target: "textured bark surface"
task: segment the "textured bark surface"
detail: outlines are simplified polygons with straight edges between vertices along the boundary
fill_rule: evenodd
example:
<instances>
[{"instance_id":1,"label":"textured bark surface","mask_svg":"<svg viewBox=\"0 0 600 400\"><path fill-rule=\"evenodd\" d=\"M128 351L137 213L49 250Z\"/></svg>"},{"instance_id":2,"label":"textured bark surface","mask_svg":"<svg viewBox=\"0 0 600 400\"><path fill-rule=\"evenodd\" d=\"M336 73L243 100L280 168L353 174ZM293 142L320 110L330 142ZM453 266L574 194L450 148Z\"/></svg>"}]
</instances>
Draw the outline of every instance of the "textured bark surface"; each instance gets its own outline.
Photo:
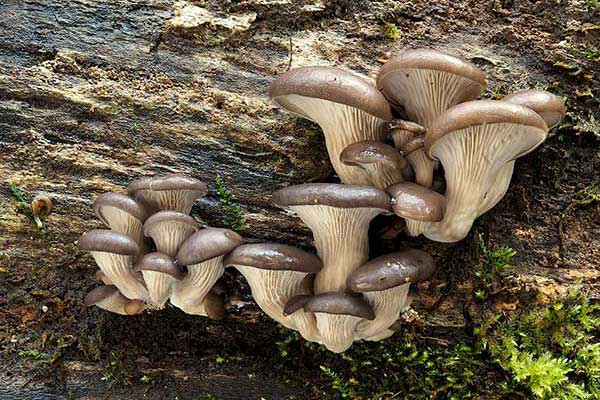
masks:
<instances>
[{"instance_id":1,"label":"textured bark surface","mask_svg":"<svg viewBox=\"0 0 600 400\"><path fill-rule=\"evenodd\" d=\"M452 340L487 312L538 300L542 304L577 282L594 298L600 294L600 227L598 201L588 201L591 188L600 184L599 128L598 61L580 51L599 47L597 18L583 4L546 1L514 5L510 2L306 1L271 0L175 2L171 1L3 0L0 4L0 345L2 356L0 397L61 398L71 391L78 398L94 398L106 389L96 359L106 360L112 348L128 348L142 370L160 369L172 379L172 385L151 390L150 398L192 397L207 392L226 398L282 398L303 390L262 376L260 384L247 376L268 367L276 326L251 305L220 323L170 310L129 319L82 307L82 297L95 286L93 258L76 250L74 243L82 232L100 226L90 207L94 197L106 191L120 191L136 176L170 172L186 173L206 181L212 192L195 205L191 215L211 225L221 227L223 215L214 190L214 178L220 175L238 200L247 220L246 237L310 247L310 233L298 220L269 205L271 192L285 185L334 179L318 126L276 109L267 99L268 83L290 67L314 64L340 66L373 78L386 58L402 48L426 46L464 56L486 72L490 81L487 98L526 87L545 87L566 97L570 114L564 127L537 151L519 160L506 199L479 220L467 240L449 246L404 236L384 241L379 233L391 219L377 220L372 230L372 256L407 245L431 251L440 266L432 284L423 286L415 307L422 312L421 328L429 335ZM492 246L510 246L518 252L485 307L469 301L477 252L476 231ZM42 231L18 211L8 184L18 186L29 200L39 193L51 196L55 208ZM34 346L57 358L53 376L62 385L46 392L17 352ZM204 362L223 352L258 358L226 367ZM232 290L248 291L237 274L226 275ZM385 36L386 23L395 23L400 31L397 42ZM128 398L147 389L135 386L132 392L115 390L112 398Z\"/></svg>"}]
</instances>

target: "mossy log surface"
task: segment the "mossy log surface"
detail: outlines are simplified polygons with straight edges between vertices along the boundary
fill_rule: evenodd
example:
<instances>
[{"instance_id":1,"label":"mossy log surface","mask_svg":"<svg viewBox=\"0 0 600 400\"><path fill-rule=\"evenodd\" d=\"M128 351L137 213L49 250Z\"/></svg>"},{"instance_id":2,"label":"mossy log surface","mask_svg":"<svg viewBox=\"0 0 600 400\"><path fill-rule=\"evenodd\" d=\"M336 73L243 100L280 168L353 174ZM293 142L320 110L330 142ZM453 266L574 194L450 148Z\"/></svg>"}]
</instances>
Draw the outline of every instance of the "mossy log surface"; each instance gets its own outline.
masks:
<instances>
[{"instance_id":1,"label":"mossy log surface","mask_svg":"<svg viewBox=\"0 0 600 400\"><path fill-rule=\"evenodd\" d=\"M268 84L287 68L312 64L342 66L373 79L384 61L398 50L409 47L432 47L466 57L489 75L488 98L524 88L543 87L567 98L568 120L540 149L518 161L511 187L503 202L479 220L468 238L451 246L402 236L384 241L379 234L392 219L377 219L372 234L373 257L406 245L428 250L436 257L439 268L431 283L420 286L414 307L420 314L417 328L429 336L451 341L494 312L509 312L531 302L544 304L576 283L591 297L600 297L600 226L598 192L600 186L599 61L584 50L599 47L597 18L583 4L564 4L558 13L555 2L543 0L534 5L495 1L472 2L436 1L394 2L251 0L235 2L208 1L4 0L0 4L0 347L3 359L0 371L0 398L61 398L72 392L76 398L96 398L108 388L100 378L112 349L127 349L143 371L159 370L170 376L173 384L152 388L149 398L191 397L210 392L224 398L281 398L294 394L303 398L303 387L260 376L255 365L268 370L277 328L252 304L219 323L172 310L126 318L83 307L83 296L95 286L93 258L77 250L74 243L84 231L100 226L90 206L97 194L121 190L137 176L178 171L204 180L212 191L195 205L191 215L212 226L222 226L223 213L215 193L215 179L218 175L237 199L247 221L244 235L254 241L275 241L311 249L311 234L299 221L269 204L272 191L289 184L335 180L318 126L277 109L267 98ZM508 270L495 279L493 291L484 303L473 302L474 272L478 267L478 232L491 247L510 246L517 252ZM17 186L28 200L41 193L52 198L54 208L41 231L19 209L8 185ZM51 356L57 388L42 388L45 381L18 352L32 347ZM249 359L227 368L207 361L224 352ZM227 273L226 282L249 298L249 291L237 274ZM386 36L386 23L396 24L399 34L397 41ZM111 387L113 398L129 398L130 392ZM146 388L137 386L130 393L143 393Z\"/></svg>"}]
</instances>

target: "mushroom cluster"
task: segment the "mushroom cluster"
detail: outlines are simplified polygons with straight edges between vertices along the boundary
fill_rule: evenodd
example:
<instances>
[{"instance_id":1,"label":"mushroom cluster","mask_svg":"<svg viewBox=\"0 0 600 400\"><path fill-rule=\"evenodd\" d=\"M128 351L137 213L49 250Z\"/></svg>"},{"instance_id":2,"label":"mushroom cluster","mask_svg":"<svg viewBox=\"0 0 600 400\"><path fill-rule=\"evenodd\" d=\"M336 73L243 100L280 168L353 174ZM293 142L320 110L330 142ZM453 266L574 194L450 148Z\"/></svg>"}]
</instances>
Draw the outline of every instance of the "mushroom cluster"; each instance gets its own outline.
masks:
<instances>
[{"instance_id":1,"label":"mushroom cluster","mask_svg":"<svg viewBox=\"0 0 600 400\"><path fill-rule=\"evenodd\" d=\"M207 193L207 186L199 180L181 175L172 174L163 176L145 177L131 182L127 189L127 194L115 193L106 193L98 197L93 204L95 215L110 229L95 229L82 235L78 242L80 249L91 253L100 269L95 276L105 284L88 293L85 299L86 305L94 305L117 314L132 315L148 310L164 308L167 301L187 313L207 316L212 319L222 319L225 311L224 293L217 283L224 271L223 257L243 242L242 237L231 230L218 228L201 228L190 214L194 201Z\"/></svg>"}]
</instances>

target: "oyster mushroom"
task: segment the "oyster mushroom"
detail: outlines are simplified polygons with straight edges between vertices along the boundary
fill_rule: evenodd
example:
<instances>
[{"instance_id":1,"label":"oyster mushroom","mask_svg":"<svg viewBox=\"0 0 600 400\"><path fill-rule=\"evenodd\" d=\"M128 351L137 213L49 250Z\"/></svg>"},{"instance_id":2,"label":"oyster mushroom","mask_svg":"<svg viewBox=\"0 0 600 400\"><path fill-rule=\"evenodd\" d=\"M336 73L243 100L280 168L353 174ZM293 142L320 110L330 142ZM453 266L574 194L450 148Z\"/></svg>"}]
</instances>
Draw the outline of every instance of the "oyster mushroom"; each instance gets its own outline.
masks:
<instances>
[{"instance_id":1,"label":"oyster mushroom","mask_svg":"<svg viewBox=\"0 0 600 400\"><path fill-rule=\"evenodd\" d=\"M421 186L427 188L431 188L433 184L434 172L434 162L426 153L424 149L424 135L416 136L406 142L401 149L401 152L411 165L415 175L415 182Z\"/></svg>"},{"instance_id":2,"label":"oyster mushroom","mask_svg":"<svg viewBox=\"0 0 600 400\"><path fill-rule=\"evenodd\" d=\"M44 226L42 220L52 213L52 202L50 198L46 196L42 195L38 195L32 200L31 205L31 210L33 218L39 230Z\"/></svg>"},{"instance_id":3,"label":"oyster mushroom","mask_svg":"<svg viewBox=\"0 0 600 400\"><path fill-rule=\"evenodd\" d=\"M127 235L115 231L100 229L95 229L82 235L78 242L79 249L85 251L89 251L94 258L97 264L108 280L114 284L124 296L130 299L138 299L144 301L149 299L148 293L139 276L133 271L132 266L139 254L139 247L133 238Z\"/></svg>"},{"instance_id":4,"label":"oyster mushroom","mask_svg":"<svg viewBox=\"0 0 600 400\"><path fill-rule=\"evenodd\" d=\"M352 184L369 184L369 176L365 171L359 168L344 165L339 158L342 150L352 143L364 140L384 141L387 129L387 123L392 117L389 106L383 95L372 85L354 74L339 68L314 66L293 69L281 75L271 84L269 95L273 102L282 108L319 124L325 137L325 141L332 165L343 183Z\"/></svg>"},{"instance_id":5,"label":"oyster mushroom","mask_svg":"<svg viewBox=\"0 0 600 400\"><path fill-rule=\"evenodd\" d=\"M204 315L205 305L202 304L206 296L224 272L223 257L243 242L243 238L235 232L228 229L216 228L207 228L199 231L188 238L180 247L176 258L177 264L187 266L188 274L180 281L174 282L170 299L172 304L188 313Z\"/></svg>"},{"instance_id":6,"label":"oyster mushroom","mask_svg":"<svg viewBox=\"0 0 600 400\"><path fill-rule=\"evenodd\" d=\"M127 190L129 195L136 200L149 207L156 210L167 210L176 211L185 214L190 213L195 200L207 194L207 186L200 180L186 176L177 174L168 174L166 175L140 178L135 180L128 185Z\"/></svg>"},{"instance_id":7,"label":"oyster mushroom","mask_svg":"<svg viewBox=\"0 0 600 400\"><path fill-rule=\"evenodd\" d=\"M445 193L446 207L444 219L437 223L431 223L424 233L429 239L442 242L453 242L463 239L468 233L481 208L506 164L530 152L542 143L547 137L547 125L537 113L525 107L501 101L480 100L460 104L449 110L429 128L425 146L431 157L439 160L444 168L447 188Z\"/></svg>"},{"instance_id":8,"label":"oyster mushroom","mask_svg":"<svg viewBox=\"0 0 600 400\"><path fill-rule=\"evenodd\" d=\"M390 210L390 197L383 191L369 186L365 186L319 183L291 186L275 192L273 196L273 204L294 211L313 232L316 248L324 267L315 277L314 290L316 294L344 290L347 276L355 269L367 261L369 252L368 230L371 220L379 214Z\"/></svg>"},{"instance_id":9,"label":"oyster mushroom","mask_svg":"<svg viewBox=\"0 0 600 400\"><path fill-rule=\"evenodd\" d=\"M394 147L399 150L402 149L407 142L414 137L424 135L426 131L424 127L414 122L402 120L403 119L393 119L389 125L390 135L394 143Z\"/></svg>"},{"instance_id":10,"label":"oyster mushroom","mask_svg":"<svg viewBox=\"0 0 600 400\"><path fill-rule=\"evenodd\" d=\"M233 266L241 272L251 287L253 298L262 310L270 317L288 328L297 330L308 340L316 340L317 334L314 316L298 309L288 315L284 311L287 302L293 297L299 295L312 295L313 274L321 270L322 266L321 261L314 255L293 247L279 244L247 244L236 247L225 259L224 266Z\"/></svg>"},{"instance_id":11,"label":"oyster mushroom","mask_svg":"<svg viewBox=\"0 0 600 400\"><path fill-rule=\"evenodd\" d=\"M386 144L375 141L360 141L350 145L343 150L340 156L341 162L347 165L357 166L363 169L369 176L371 185L380 189L385 189L392 184L403 181L403 171L407 168L408 164L406 161L395 148Z\"/></svg>"},{"instance_id":12,"label":"oyster mushroom","mask_svg":"<svg viewBox=\"0 0 600 400\"><path fill-rule=\"evenodd\" d=\"M445 207L445 200L444 196L432 190L410 182L405 182L390 186L387 190L391 197L392 208L395 214L405 219L407 224L407 230L410 236L417 236L423 233L427 227L429 222L438 222L443 219Z\"/></svg>"},{"instance_id":13,"label":"oyster mushroom","mask_svg":"<svg viewBox=\"0 0 600 400\"><path fill-rule=\"evenodd\" d=\"M84 303L87 306L95 305L104 310L118 314L125 315L132 315L139 314L144 308L144 303L138 300L130 300L120 293L117 287L113 285L106 285L95 288L85 296Z\"/></svg>"},{"instance_id":14,"label":"oyster mushroom","mask_svg":"<svg viewBox=\"0 0 600 400\"><path fill-rule=\"evenodd\" d=\"M199 227L195 220L189 215L174 211L161 211L154 214L147 219L143 227L145 235L152 238L157 247L157 251L165 254L171 257L175 257L179 248L184 241L195 232L198 231Z\"/></svg>"},{"instance_id":15,"label":"oyster mushroom","mask_svg":"<svg viewBox=\"0 0 600 400\"><path fill-rule=\"evenodd\" d=\"M372 320L376 317L372 308L366 301L359 297L355 297L346 293L334 292L320 294L311 298L304 306L305 311L314 313L316 320L317 328L320 335L321 341L330 351L337 353L343 352L351 346L354 340L356 327L362 320Z\"/></svg>"},{"instance_id":16,"label":"oyster mushroom","mask_svg":"<svg viewBox=\"0 0 600 400\"><path fill-rule=\"evenodd\" d=\"M348 277L347 285L350 290L363 294L373 309L376 317L372 320L363 320L356 326L356 336L368 340L380 340L388 333L394 333L388 329L398 318L401 312L409 306L410 302L408 294L411 283L419 283L429 278L435 270L435 264L432 257L424 251L413 249L405 250L375 258L356 270Z\"/></svg>"},{"instance_id":17,"label":"oyster mushroom","mask_svg":"<svg viewBox=\"0 0 600 400\"><path fill-rule=\"evenodd\" d=\"M143 232L143 224L148 216L147 212L143 206L127 195L116 193L104 193L96 198L93 204L93 210L97 217L107 226L114 231L125 234L134 239L140 248L140 252L144 253L147 247L145 238Z\"/></svg>"},{"instance_id":18,"label":"oyster mushroom","mask_svg":"<svg viewBox=\"0 0 600 400\"><path fill-rule=\"evenodd\" d=\"M144 255L134 268L135 271L141 272L149 292L151 302L161 308L164 306L170 295L172 285L175 281L179 281L185 277L185 273L179 269L172 258L165 254L158 252L155 252Z\"/></svg>"}]
</instances>

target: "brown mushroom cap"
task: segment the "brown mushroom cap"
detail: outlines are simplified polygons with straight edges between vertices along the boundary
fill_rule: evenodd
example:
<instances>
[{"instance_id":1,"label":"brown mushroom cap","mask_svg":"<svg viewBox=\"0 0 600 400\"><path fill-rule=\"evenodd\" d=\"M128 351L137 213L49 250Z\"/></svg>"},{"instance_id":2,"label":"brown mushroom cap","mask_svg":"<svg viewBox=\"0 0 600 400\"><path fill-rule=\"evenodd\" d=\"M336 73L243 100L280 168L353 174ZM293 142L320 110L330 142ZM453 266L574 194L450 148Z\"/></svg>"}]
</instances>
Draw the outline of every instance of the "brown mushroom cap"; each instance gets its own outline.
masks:
<instances>
[{"instance_id":1,"label":"brown mushroom cap","mask_svg":"<svg viewBox=\"0 0 600 400\"><path fill-rule=\"evenodd\" d=\"M220 228L207 228L199 231L190 236L181 246L178 251L176 259L179 265L191 265L200 263L216 257L226 255L243 242L243 238L238 234L232 230Z\"/></svg>"},{"instance_id":2,"label":"brown mushroom cap","mask_svg":"<svg viewBox=\"0 0 600 400\"><path fill-rule=\"evenodd\" d=\"M386 189L392 198L392 208L396 215L407 219L420 221L433 222L437 222L443 220L446 203L445 197L439 193L411 182L406 182L393 185Z\"/></svg>"},{"instance_id":3,"label":"brown mushroom cap","mask_svg":"<svg viewBox=\"0 0 600 400\"><path fill-rule=\"evenodd\" d=\"M477 100L459 104L451 108L435 120L428 130L425 142L425 146L427 150L439 139L446 134L471 127L489 124L502 123L506 123L522 125L537 128L547 133L548 128L545 122L537 113L530 109L519 105L503 101L485 100Z\"/></svg>"},{"instance_id":4,"label":"brown mushroom cap","mask_svg":"<svg viewBox=\"0 0 600 400\"><path fill-rule=\"evenodd\" d=\"M392 58L382 66L377 77L377 87L382 91L383 82L388 74L397 70L412 69L424 69L440 71L460 76L478 83L482 87L471 93L466 94L465 100L473 99L478 96L482 89L488 84L485 75L475 66L469 62L458 57L437 51L428 49L416 49L414 50L408 50Z\"/></svg>"},{"instance_id":5,"label":"brown mushroom cap","mask_svg":"<svg viewBox=\"0 0 600 400\"><path fill-rule=\"evenodd\" d=\"M409 249L402 251L389 254L375 258L354 271L347 279L347 285L350 290L357 292L363 292L380 291L388 289L404 284L413 282L416 283L421 282L429 278L435 270L435 264L433 258L426 252L414 249Z\"/></svg>"},{"instance_id":6,"label":"brown mushroom cap","mask_svg":"<svg viewBox=\"0 0 600 400\"><path fill-rule=\"evenodd\" d=\"M404 156L406 156L415 151L419 149L424 147L425 136L424 135L420 135L412 138L403 146L402 145L401 151Z\"/></svg>"},{"instance_id":7,"label":"brown mushroom cap","mask_svg":"<svg viewBox=\"0 0 600 400\"><path fill-rule=\"evenodd\" d=\"M362 110L367 113L385 120L391 120L391 111L385 98L375 87L356 75L345 70L333 67L313 66L292 69L278 77L270 86L269 96L278 105L290 111L308 118L302 110L286 102L285 97L289 95L297 95L312 98L316 98L342 104Z\"/></svg>"},{"instance_id":8,"label":"brown mushroom cap","mask_svg":"<svg viewBox=\"0 0 600 400\"><path fill-rule=\"evenodd\" d=\"M159 224L167 222L171 222L183 224L187 225L195 230L199 229L198 225L194 218L189 215L175 211L172 211L161 211L154 214L148 218L144 224L144 234L147 236L151 236L150 232Z\"/></svg>"},{"instance_id":9,"label":"brown mushroom cap","mask_svg":"<svg viewBox=\"0 0 600 400\"><path fill-rule=\"evenodd\" d=\"M323 205L340 208L377 208L385 210L390 210L390 199L387 193L379 189L367 186L321 183L313 183L290 186L279 190L273 194L273 203L278 206L283 208L296 205Z\"/></svg>"},{"instance_id":10,"label":"brown mushroom cap","mask_svg":"<svg viewBox=\"0 0 600 400\"><path fill-rule=\"evenodd\" d=\"M113 285L103 285L105 286L100 286L93 289L88 293L86 295L84 299L84 304L87 306L91 306L96 304L110 297L115 294L119 291L117 287Z\"/></svg>"},{"instance_id":11,"label":"brown mushroom cap","mask_svg":"<svg viewBox=\"0 0 600 400\"><path fill-rule=\"evenodd\" d=\"M110 230L102 229L94 229L82 235L78 241L78 249L85 251L90 251L105 252L123 255L133 256L139 253L139 246L130 236Z\"/></svg>"},{"instance_id":12,"label":"brown mushroom cap","mask_svg":"<svg viewBox=\"0 0 600 400\"><path fill-rule=\"evenodd\" d=\"M127 188L128 193L133 196L140 190L152 190L156 191L169 190L184 190L197 191L199 192L198 196L204 196L207 192L207 186L201 181L191 177L179 174L167 174L151 177L143 177L135 180L130 183Z\"/></svg>"},{"instance_id":13,"label":"brown mushroom cap","mask_svg":"<svg viewBox=\"0 0 600 400\"><path fill-rule=\"evenodd\" d=\"M312 296L304 294L305 295L297 295L290 298L287 302L284 308L283 315L288 316L294 313L305 306L306 303L310 300Z\"/></svg>"},{"instance_id":14,"label":"brown mushroom cap","mask_svg":"<svg viewBox=\"0 0 600 400\"><path fill-rule=\"evenodd\" d=\"M235 265L239 265L270 270L289 270L301 272L312 273L319 272L322 267L321 260L315 255L294 247L280 244L264 243L258 244L247 244L236 247L224 260L224 266Z\"/></svg>"},{"instance_id":15,"label":"brown mushroom cap","mask_svg":"<svg viewBox=\"0 0 600 400\"><path fill-rule=\"evenodd\" d=\"M424 127L414 122L401 119L392 119L389 124L389 129L391 130L398 129L407 131L411 132L415 135L421 135L425 134L426 130Z\"/></svg>"},{"instance_id":16,"label":"brown mushroom cap","mask_svg":"<svg viewBox=\"0 0 600 400\"><path fill-rule=\"evenodd\" d=\"M31 210L34 216L38 216L43 218L51 214L52 210L52 202L50 198L44 195L35 196L31 203Z\"/></svg>"},{"instance_id":17,"label":"brown mushroom cap","mask_svg":"<svg viewBox=\"0 0 600 400\"><path fill-rule=\"evenodd\" d=\"M153 271L167 274L175 279L180 280L184 278L186 274L178 268L173 259L167 255L159 252L153 252L144 255L134 268L135 271Z\"/></svg>"},{"instance_id":18,"label":"brown mushroom cap","mask_svg":"<svg viewBox=\"0 0 600 400\"><path fill-rule=\"evenodd\" d=\"M304 306L305 311L316 313L321 313L339 315L348 315L358 317L369 320L373 320L375 316L374 312L371 306L364 300L362 298L339 292L329 292L317 295L311 298Z\"/></svg>"},{"instance_id":19,"label":"brown mushroom cap","mask_svg":"<svg viewBox=\"0 0 600 400\"><path fill-rule=\"evenodd\" d=\"M565 107L563 99L549 92L541 90L530 89L515 92L501 99L501 101L507 102L524 106L538 113L545 121L549 128L552 128L559 124L565 115Z\"/></svg>"},{"instance_id":20,"label":"brown mushroom cap","mask_svg":"<svg viewBox=\"0 0 600 400\"><path fill-rule=\"evenodd\" d=\"M93 204L94 213L104 224L109 225L108 221L105 217L102 211L103 207L114 207L121 210L126 213L131 215L142 222L144 222L148 216L146 211L143 206L130 197L126 195L118 193L104 193L96 198Z\"/></svg>"},{"instance_id":21,"label":"brown mushroom cap","mask_svg":"<svg viewBox=\"0 0 600 400\"><path fill-rule=\"evenodd\" d=\"M402 168L406 166L407 162L394 147L381 142L366 140L353 143L345 148L340 155L340 159L344 164L351 165L380 164L386 164L392 167Z\"/></svg>"}]
</instances>

